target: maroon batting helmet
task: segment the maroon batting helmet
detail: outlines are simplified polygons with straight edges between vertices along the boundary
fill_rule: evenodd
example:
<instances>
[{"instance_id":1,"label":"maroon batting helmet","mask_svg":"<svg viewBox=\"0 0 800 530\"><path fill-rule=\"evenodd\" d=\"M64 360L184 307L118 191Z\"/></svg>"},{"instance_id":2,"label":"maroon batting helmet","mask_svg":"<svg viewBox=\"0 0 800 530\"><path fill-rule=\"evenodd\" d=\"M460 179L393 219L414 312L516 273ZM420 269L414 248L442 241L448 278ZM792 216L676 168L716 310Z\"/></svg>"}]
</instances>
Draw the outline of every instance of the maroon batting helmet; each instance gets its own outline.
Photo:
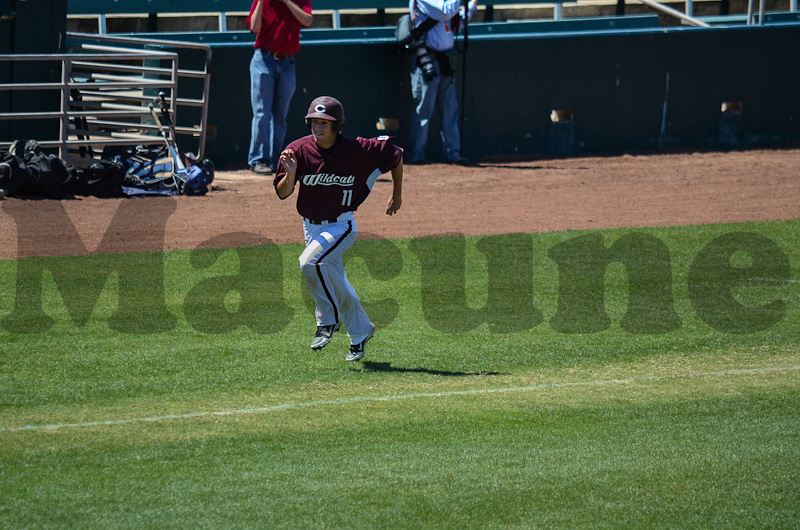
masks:
<instances>
[{"instance_id":1,"label":"maroon batting helmet","mask_svg":"<svg viewBox=\"0 0 800 530\"><path fill-rule=\"evenodd\" d=\"M317 118L332 121L334 122L334 130L339 133L344 125L345 119L342 104L335 98L328 96L321 96L314 99L309 106L308 112L305 118L306 125L310 128L311 118Z\"/></svg>"}]
</instances>

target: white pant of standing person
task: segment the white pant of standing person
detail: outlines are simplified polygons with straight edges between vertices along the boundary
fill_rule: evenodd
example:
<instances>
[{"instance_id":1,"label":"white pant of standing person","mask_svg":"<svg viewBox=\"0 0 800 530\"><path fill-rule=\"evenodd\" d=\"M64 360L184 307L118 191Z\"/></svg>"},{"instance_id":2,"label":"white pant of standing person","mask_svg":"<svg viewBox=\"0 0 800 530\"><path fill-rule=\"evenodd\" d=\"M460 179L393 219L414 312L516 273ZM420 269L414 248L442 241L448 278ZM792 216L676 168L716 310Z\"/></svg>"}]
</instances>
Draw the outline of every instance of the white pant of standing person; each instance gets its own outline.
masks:
<instances>
[{"instance_id":1,"label":"white pant of standing person","mask_svg":"<svg viewBox=\"0 0 800 530\"><path fill-rule=\"evenodd\" d=\"M332 325L340 322L345 325L351 344L358 344L371 335L372 325L354 289L347 278L342 259L343 253L351 247L357 238L357 229L353 213L347 212L340 215L337 220L317 225L304 218L304 232L306 248L299 258L301 268L312 296L316 304L315 316L318 326Z\"/></svg>"}]
</instances>

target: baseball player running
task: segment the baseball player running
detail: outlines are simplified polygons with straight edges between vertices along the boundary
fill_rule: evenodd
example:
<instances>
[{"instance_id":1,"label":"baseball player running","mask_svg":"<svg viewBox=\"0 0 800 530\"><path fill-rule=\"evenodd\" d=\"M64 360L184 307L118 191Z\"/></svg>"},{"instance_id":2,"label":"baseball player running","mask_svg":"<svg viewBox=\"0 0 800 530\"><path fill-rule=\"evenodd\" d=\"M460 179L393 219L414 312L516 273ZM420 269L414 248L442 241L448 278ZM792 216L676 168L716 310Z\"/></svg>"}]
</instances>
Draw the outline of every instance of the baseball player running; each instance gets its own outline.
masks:
<instances>
[{"instance_id":1,"label":"baseball player running","mask_svg":"<svg viewBox=\"0 0 800 530\"><path fill-rule=\"evenodd\" d=\"M391 171L393 190L386 209L387 216L397 213L402 204L403 151L386 136L368 139L347 137L340 134L346 120L341 103L333 97L321 96L311 102L305 120L311 134L289 144L281 153L279 166L273 182L279 198L283 200L291 195L298 183L297 210L302 217L306 248L298 259L316 306L315 315L318 328L310 347L316 351L326 346L344 322L351 344L346 361L358 361L364 357L366 342L373 337L375 329L347 278L341 255L356 241L357 231L354 213L367 196L380 175Z\"/></svg>"}]
</instances>

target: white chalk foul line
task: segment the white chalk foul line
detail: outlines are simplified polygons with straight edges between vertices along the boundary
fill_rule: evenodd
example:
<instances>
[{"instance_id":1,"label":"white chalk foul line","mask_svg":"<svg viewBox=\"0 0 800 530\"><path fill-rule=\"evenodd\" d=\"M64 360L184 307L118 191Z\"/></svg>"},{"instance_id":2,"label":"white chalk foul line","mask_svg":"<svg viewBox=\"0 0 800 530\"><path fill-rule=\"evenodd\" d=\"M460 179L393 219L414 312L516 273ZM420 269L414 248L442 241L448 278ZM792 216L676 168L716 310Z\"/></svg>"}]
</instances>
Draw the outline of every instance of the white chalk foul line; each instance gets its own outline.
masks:
<instances>
[{"instance_id":1,"label":"white chalk foul line","mask_svg":"<svg viewBox=\"0 0 800 530\"><path fill-rule=\"evenodd\" d=\"M750 369L735 369L706 372L693 372L682 374L673 374L616 379L579 381L578 382L546 383L525 386L407 394L380 396L365 396L328 400L287 403L261 407L221 411L207 411L190 413L110 420L88 422L22 426L0 428L0 432L34 431L121 425L209 417L266 413L290 409L371 402L397 401L407 399L431 398L498 393L508 393L560 388L651 382L682 378L707 377L793 371L800 370L800 364L791 366L754 368Z\"/></svg>"}]
</instances>

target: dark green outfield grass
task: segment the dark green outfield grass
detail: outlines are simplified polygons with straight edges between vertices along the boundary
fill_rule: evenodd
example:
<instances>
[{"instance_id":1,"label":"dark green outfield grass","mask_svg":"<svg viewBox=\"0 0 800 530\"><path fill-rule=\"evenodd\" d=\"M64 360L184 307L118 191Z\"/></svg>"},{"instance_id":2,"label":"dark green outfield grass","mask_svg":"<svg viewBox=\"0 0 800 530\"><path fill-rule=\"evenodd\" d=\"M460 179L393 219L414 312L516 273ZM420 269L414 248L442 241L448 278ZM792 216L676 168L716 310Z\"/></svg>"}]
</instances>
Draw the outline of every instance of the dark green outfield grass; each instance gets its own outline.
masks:
<instances>
[{"instance_id":1,"label":"dark green outfield grass","mask_svg":"<svg viewBox=\"0 0 800 530\"><path fill-rule=\"evenodd\" d=\"M348 253L347 272L378 329L363 363L346 363L347 337L342 332L320 353L308 348L315 326L308 296L297 266L300 245L0 261L0 527L496 528L797 528L800 524L800 274L800 221L781 222L413 240L362 240Z\"/></svg>"}]
</instances>

